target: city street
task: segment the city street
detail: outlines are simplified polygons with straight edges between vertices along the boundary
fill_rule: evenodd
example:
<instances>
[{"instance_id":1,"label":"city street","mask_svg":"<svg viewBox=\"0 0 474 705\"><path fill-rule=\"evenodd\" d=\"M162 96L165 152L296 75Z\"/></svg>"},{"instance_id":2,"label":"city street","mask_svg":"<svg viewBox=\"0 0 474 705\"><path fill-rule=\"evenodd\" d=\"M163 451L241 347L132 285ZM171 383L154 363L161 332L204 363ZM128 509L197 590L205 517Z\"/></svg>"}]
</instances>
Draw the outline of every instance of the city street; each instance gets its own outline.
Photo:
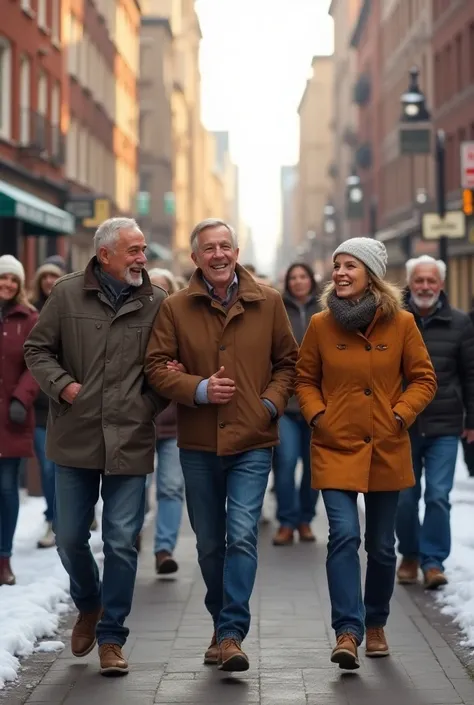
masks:
<instances>
[{"instance_id":1,"label":"city street","mask_svg":"<svg viewBox=\"0 0 474 705\"><path fill-rule=\"evenodd\" d=\"M397 588L388 633L393 655L389 659L367 660L361 651L361 668L356 674L342 673L328 661L332 642L325 571L325 517L316 522L318 544L279 548L270 545L274 525L264 525L261 532L259 576L252 603L253 621L250 635L244 644L252 663L248 673L229 677L201 662L211 635L209 619L203 607L203 587L195 559L194 539L186 521L176 553L181 568L176 579L157 579L153 570L151 528L147 527L132 615L128 623L132 632L125 651L131 663L130 675L122 679L105 679L98 674L97 652L82 660L72 658L68 644L68 631L61 635L67 646L57 658L51 653L36 654L26 662L17 685L8 685L0 694L0 704L46 703L50 705L161 704L199 705L260 703L264 705L393 705L474 705L474 683L452 649L459 649L460 636L446 618L433 608L433 597L424 595L422 588ZM270 495L266 509L268 516L273 512L273 501ZM463 658L469 663L468 651L463 650Z\"/></svg>"}]
</instances>

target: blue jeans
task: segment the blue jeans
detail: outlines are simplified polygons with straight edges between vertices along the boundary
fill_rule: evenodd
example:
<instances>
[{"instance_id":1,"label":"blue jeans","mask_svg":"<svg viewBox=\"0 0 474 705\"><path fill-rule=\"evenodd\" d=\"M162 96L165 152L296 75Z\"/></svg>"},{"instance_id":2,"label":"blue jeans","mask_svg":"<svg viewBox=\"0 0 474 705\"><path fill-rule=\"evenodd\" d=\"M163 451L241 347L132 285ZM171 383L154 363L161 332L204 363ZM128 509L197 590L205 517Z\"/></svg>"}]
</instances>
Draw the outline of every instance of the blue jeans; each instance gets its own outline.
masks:
<instances>
[{"instance_id":1,"label":"blue jeans","mask_svg":"<svg viewBox=\"0 0 474 705\"><path fill-rule=\"evenodd\" d=\"M156 491L157 509L155 523L154 552L167 551L172 554L175 548L181 523L184 497L184 480L176 438L157 440L156 447L158 462L156 472Z\"/></svg>"},{"instance_id":2,"label":"blue jeans","mask_svg":"<svg viewBox=\"0 0 474 705\"><path fill-rule=\"evenodd\" d=\"M20 502L19 499L19 475L21 459L17 458L0 458L0 557L5 558L10 558L12 554L13 540L18 518Z\"/></svg>"},{"instance_id":3,"label":"blue jeans","mask_svg":"<svg viewBox=\"0 0 474 705\"><path fill-rule=\"evenodd\" d=\"M36 426L34 434L34 447L37 460L40 467L42 491L46 502L45 518L47 522L52 522L54 517L55 489L55 466L54 462L47 459L45 453L46 428Z\"/></svg>"},{"instance_id":4,"label":"blue jeans","mask_svg":"<svg viewBox=\"0 0 474 705\"><path fill-rule=\"evenodd\" d=\"M418 435L412 434L411 439L413 464L416 481L416 486L403 490L400 494L397 518L396 531L399 542L398 550L405 558L419 560L422 570L437 568L444 570L444 562L450 554L451 544L450 517L450 506L449 497L453 484L459 441L457 436L441 436L433 438L424 438ZM425 514L422 526L419 517L419 503L421 496L421 479L424 468L425 482Z\"/></svg>"},{"instance_id":5,"label":"blue jeans","mask_svg":"<svg viewBox=\"0 0 474 705\"><path fill-rule=\"evenodd\" d=\"M129 633L123 624L131 609L137 568L137 554L135 542L144 522L145 486L146 476L127 476L105 475L98 471L58 466L56 468L56 509L54 523L59 556L70 578L70 590L72 598L79 612L90 612L103 605L103 616L97 627L98 644L111 643L123 646ZM102 586L100 582L98 568L89 546L90 530L102 480L101 494L103 501L102 530L105 557Z\"/></svg>"},{"instance_id":6,"label":"blue jeans","mask_svg":"<svg viewBox=\"0 0 474 705\"><path fill-rule=\"evenodd\" d=\"M332 626L337 636L350 631L361 644L366 627L385 627L389 613L389 606L394 586L396 566L395 539L394 533L398 498L399 492L370 492L364 495L366 512L365 547L367 554L367 566L364 597L362 593L360 560L358 553L361 541L356 492L336 490L323 490L322 493L329 521L329 540L326 566L332 613Z\"/></svg>"},{"instance_id":7,"label":"blue jeans","mask_svg":"<svg viewBox=\"0 0 474 705\"><path fill-rule=\"evenodd\" d=\"M255 580L257 567L257 547L258 525L272 462L272 449L257 449L232 456L219 457L215 453L184 450L180 451L181 463L184 475L187 505L190 521L197 538L198 560L207 590L205 605L212 617L219 642L226 638L234 638L240 641L247 635L250 625L249 603Z\"/></svg>"},{"instance_id":8,"label":"blue jeans","mask_svg":"<svg viewBox=\"0 0 474 705\"><path fill-rule=\"evenodd\" d=\"M301 415L291 414L286 414L281 417L279 424L280 445L275 448L273 465L275 476L275 487L277 503L277 519L281 526L295 528L302 524L310 524L314 520L318 491L311 489L311 456L310 452L311 434L311 429ZM295 474L297 462L302 458L303 472L299 489L298 491L295 485Z\"/></svg>"}]
</instances>

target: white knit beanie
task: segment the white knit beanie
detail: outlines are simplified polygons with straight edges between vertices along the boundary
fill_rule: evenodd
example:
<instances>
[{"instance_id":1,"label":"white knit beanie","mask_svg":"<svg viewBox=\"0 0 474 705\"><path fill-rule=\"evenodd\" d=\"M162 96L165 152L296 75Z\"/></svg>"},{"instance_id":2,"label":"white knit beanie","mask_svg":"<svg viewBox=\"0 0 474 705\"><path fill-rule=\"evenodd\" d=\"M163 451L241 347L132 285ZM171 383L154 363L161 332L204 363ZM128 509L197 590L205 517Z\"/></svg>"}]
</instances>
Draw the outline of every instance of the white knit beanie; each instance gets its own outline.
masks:
<instances>
[{"instance_id":1,"label":"white knit beanie","mask_svg":"<svg viewBox=\"0 0 474 705\"><path fill-rule=\"evenodd\" d=\"M381 279L383 279L386 273L387 263L388 257L385 245L380 241L367 237L356 237L347 240L337 247L333 254L333 261L338 254L346 254L351 255L366 265L372 274Z\"/></svg>"},{"instance_id":2,"label":"white knit beanie","mask_svg":"<svg viewBox=\"0 0 474 705\"><path fill-rule=\"evenodd\" d=\"M25 283L25 272L22 263L13 256L7 254L0 257L0 275L9 274L16 276L19 280L23 287Z\"/></svg>"}]
</instances>

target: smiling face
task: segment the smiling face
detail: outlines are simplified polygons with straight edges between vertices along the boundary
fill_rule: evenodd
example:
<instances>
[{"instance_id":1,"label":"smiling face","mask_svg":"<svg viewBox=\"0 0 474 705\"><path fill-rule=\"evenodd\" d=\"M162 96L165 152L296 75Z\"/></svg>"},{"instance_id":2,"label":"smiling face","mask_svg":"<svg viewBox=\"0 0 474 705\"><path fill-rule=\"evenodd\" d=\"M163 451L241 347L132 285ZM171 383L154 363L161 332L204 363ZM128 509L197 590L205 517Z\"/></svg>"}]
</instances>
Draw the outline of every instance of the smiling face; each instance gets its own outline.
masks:
<instances>
[{"instance_id":1,"label":"smiling face","mask_svg":"<svg viewBox=\"0 0 474 705\"><path fill-rule=\"evenodd\" d=\"M50 272L44 274L41 278L40 283L40 287L45 297L48 297L51 293L54 283L58 280L59 276Z\"/></svg>"},{"instance_id":2,"label":"smiling face","mask_svg":"<svg viewBox=\"0 0 474 705\"><path fill-rule=\"evenodd\" d=\"M333 269L332 278L335 285L335 291L337 296L342 299L353 301L357 301L363 296L367 289L370 281L367 269L364 264L354 257L346 254L338 254L335 260Z\"/></svg>"},{"instance_id":3,"label":"smiling face","mask_svg":"<svg viewBox=\"0 0 474 705\"><path fill-rule=\"evenodd\" d=\"M239 251L234 245L231 234L227 227L221 225L206 228L197 235L196 247L192 255L193 262L201 269L204 277L216 290L225 290L231 283L234 277Z\"/></svg>"},{"instance_id":4,"label":"smiling face","mask_svg":"<svg viewBox=\"0 0 474 705\"><path fill-rule=\"evenodd\" d=\"M298 300L306 300L311 293L314 285L314 283L305 268L300 266L294 266L289 273L288 280L288 291L292 297Z\"/></svg>"},{"instance_id":5,"label":"smiling face","mask_svg":"<svg viewBox=\"0 0 474 705\"><path fill-rule=\"evenodd\" d=\"M409 286L414 303L421 310L428 311L434 307L438 301L443 286L443 282L438 269L435 264L426 263L417 265L412 274Z\"/></svg>"},{"instance_id":6,"label":"smiling face","mask_svg":"<svg viewBox=\"0 0 474 705\"><path fill-rule=\"evenodd\" d=\"M0 277L0 301L4 302L13 301L17 295L19 291L20 287L18 280L14 275L10 274L2 274Z\"/></svg>"},{"instance_id":7,"label":"smiling face","mask_svg":"<svg viewBox=\"0 0 474 705\"><path fill-rule=\"evenodd\" d=\"M118 239L112 247L101 247L98 253L98 257L105 272L106 272L118 280L123 281L132 286L137 287L141 286L143 282L143 277L142 273L147 261L145 253L146 247L146 242L144 236L141 232L131 228L124 228L120 230Z\"/></svg>"}]
</instances>

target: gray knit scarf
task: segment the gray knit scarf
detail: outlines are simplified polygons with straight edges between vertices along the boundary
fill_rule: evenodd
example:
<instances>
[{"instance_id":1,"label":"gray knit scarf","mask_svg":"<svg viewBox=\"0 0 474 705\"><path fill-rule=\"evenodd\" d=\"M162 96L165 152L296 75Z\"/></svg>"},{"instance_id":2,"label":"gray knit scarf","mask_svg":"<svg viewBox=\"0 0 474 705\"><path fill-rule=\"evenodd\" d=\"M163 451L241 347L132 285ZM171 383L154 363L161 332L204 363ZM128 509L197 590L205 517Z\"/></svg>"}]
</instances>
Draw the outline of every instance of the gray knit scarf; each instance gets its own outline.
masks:
<instances>
[{"instance_id":1,"label":"gray knit scarf","mask_svg":"<svg viewBox=\"0 0 474 705\"><path fill-rule=\"evenodd\" d=\"M328 307L337 322L347 331L356 331L358 330L365 331L372 321L375 315L377 307L374 295L370 292L357 302L353 302L339 298L333 290L328 297Z\"/></svg>"}]
</instances>

